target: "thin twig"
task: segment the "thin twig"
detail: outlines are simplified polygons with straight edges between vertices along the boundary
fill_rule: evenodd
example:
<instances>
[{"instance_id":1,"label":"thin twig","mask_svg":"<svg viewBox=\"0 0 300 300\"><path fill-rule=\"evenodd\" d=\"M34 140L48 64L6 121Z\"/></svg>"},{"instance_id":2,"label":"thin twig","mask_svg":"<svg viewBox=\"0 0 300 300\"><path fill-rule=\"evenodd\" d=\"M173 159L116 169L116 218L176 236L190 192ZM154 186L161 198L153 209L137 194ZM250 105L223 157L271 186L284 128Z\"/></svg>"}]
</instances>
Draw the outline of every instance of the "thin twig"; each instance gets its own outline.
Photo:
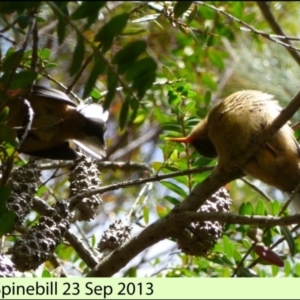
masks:
<instances>
[{"instance_id":1,"label":"thin twig","mask_svg":"<svg viewBox=\"0 0 300 300\"><path fill-rule=\"evenodd\" d=\"M278 36L274 35L270 35L271 38L278 38L279 35L281 40L282 38L286 36L283 30L275 18L270 9L269 3L265 1L256 1L257 6L259 7L262 13L266 20L269 24L272 29ZM297 63L300 67L300 55L291 48L287 47L287 50ZM291 46L290 41L286 37L285 39L287 44Z\"/></svg>"},{"instance_id":2,"label":"thin twig","mask_svg":"<svg viewBox=\"0 0 300 300\"><path fill-rule=\"evenodd\" d=\"M285 47L296 51L300 51L300 49L289 44L276 39L271 35L256 29L252 26L241 20L228 13L227 12L212 5L206 3L202 1L196 1L197 4L203 5L217 11L217 12L226 16L232 20L244 26L245 27L240 27L241 30L245 30L252 32L252 33L263 37L269 40Z\"/></svg>"},{"instance_id":3,"label":"thin twig","mask_svg":"<svg viewBox=\"0 0 300 300\"><path fill-rule=\"evenodd\" d=\"M255 185L247 179L245 178L239 178L243 181L253 189L267 200L267 201L272 202L273 202L273 199Z\"/></svg>"},{"instance_id":4,"label":"thin twig","mask_svg":"<svg viewBox=\"0 0 300 300\"><path fill-rule=\"evenodd\" d=\"M208 167L204 166L198 168L187 170L169 173L170 174L156 175L152 177L132 180L118 183L102 187L97 189L85 191L74 196L69 198L70 204L72 207L76 205L78 201L81 201L81 199L86 197L90 197L97 194L102 194L109 191L116 190L121 188L125 188L129 187L143 184L151 182L155 182L170 178L191 174L199 174L204 172L213 170L215 168L213 167Z\"/></svg>"}]
</instances>

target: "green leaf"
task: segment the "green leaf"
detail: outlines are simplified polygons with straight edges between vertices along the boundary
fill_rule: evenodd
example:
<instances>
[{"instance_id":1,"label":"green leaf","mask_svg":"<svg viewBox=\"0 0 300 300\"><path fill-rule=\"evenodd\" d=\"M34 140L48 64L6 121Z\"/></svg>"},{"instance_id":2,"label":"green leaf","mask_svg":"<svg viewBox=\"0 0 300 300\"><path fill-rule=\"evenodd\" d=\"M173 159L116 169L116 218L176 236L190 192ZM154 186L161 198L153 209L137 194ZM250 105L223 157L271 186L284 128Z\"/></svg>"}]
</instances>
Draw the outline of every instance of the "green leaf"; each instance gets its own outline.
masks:
<instances>
[{"instance_id":1,"label":"green leaf","mask_svg":"<svg viewBox=\"0 0 300 300\"><path fill-rule=\"evenodd\" d=\"M209 90L208 89L205 93L204 98L204 102L207 107L210 103L211 101L211 91Z\"/></svg>"},{"instance_id":2,"label":"green leaf","mask_svg":"<svg viewBox=\"0 0 300 300\"><path fill-rule=\"evenodd\" d=\"M76 20L84 18L88 18L91 14L93 14L97 13L98 16L99 11L106 3L106 1L93 1L92 3L89 1L82 1L81 4L74 12L71 16L72 21L73 20Z\"/></svg>"},{"instance_id":3,"label":"green leaf","mask_svg":"<svg viewBox=\"0 0 300 300\"><path fill-rule=\"evenodd\" d=\"M16 146L17 145L16 140L16 133L14 129L9 126L5 124L0 124L0 141L8 143L14 146Z\"/></svg>"},{"instance_id":4,"label":"green leaf","mask_svg":"<svg viewBox=\"0 0 300 300\"><path fill-rule=\"evenodd\" d=\"M247 202L248 203L244 203L240 206L239 213L241 215L253 215L254 211L253 207L251 203Z\"/></svg>"},{"instance_id":5,"label":"green leaf","mask_svg":"<svg viewBox=\"0 0 300 300\"><path fill-rule=\"evenodd\" d=\"M0 216L2 216L7 210L6 205L11 193L11 188L7 186L1 186L0 189Z\"/></svg>"},{"instance_id":6,"label":"green leaf","mask_svg":"<svg viewBox=\"0 0 300 300\"><path fill-rule=\"evenodd\" d=\"M82 35L77 34L77 43L75 48L73 57L69 72L71 76L75 75L79 70L82 64L84 58L85 50L85 44L83 38L80 36Z\"/></svg>"},{"instance_id":7,"label":"green leaf","mask_svg":"<svg viewBox=\"0 0 300 300\"><path fill-rule=\"evenodd\" d=\"M64 17L59 14L57 15L55 11L53 11L55 16L56 14L58 18L57 32L58 40L60 46L63 42L66 34L67 24L64 18ZM64 15L68 17L69 15L68 6L67 8L68 1L56 1L55 4L61 11Z\"/></svg>"},{"instance_id":8,"label":"green leaf","mask_svg":"<svg viewBox=\"0 0 300 300\"><path fill-rule=\"evenodd\" d=\"M181 17L184 13L185 12L187 11L193 2L194 1L177 1L177 2L174 7L174 14L175 18L177 18Z\"/></svg>"},{"instance_id":9,"label":"green leaf","mask_svg":"<svg viewBox=\"0 0 300 300\"><path fill-rule=\"evenodd\" d=\"M17 66L16 64L20 62L23 56L23 53L22 48L21 50L13 51L8 51L5 58L4 57L3 63L1 67L3 72L8 72ZM12 47L11 49L13 50Z\"/></svg>"},{"instance_id":10,"label":"green leaf","mask_svg":"<svg viewBox=\"0 0 300 300\"><path fill-rule=\"evenodd\" d=\"M289 277L292 273L292 268L290 263L287 259L285 262L284 273L285 271L285 277Z\"/></svg>"},{"instance_id":11,"label":"green leaf","mask_svg":"<svg viewBox=\"0 0 300 300\"><path fill-rule=\"evenodd\" d=\"M127 13L123 13L114 17L99 30L94 39L94 41L102 42L102 51L105 52L110 48L113 42L114 37L120 34L125 27L127 23L129 16Z\"/></svg>"},{"instance_id":12,"label":"green leaf","mask_svg":"<svg viewBox=\"0 0 300 300\"><path fill-rule=\"evenodd\" d=\"M294 239L290 230L285 226L280 226L281 232L282 234L285 238L288 244L290 251L291 256L294 256L296 252L296 248Z\"/></svg>"},{"instance_id":13,"label":"green leaf","mask_svg":"<svg viewBox=\"0 0 300 300\"><path fill-rule=\"evenodd\" d=\"M164 197L165 200L176 206L180 204L181 202L181 201L173 197L167 195L167 196Z\"/></svg>"},{"instance_id":14,"label":"green leaf","mask_svg":"<svg viewBox=\"0 0 300 300\"><path fill-rule=\"evenodd\" d=\"M275 200L271 203L272 215L278 215L278 214L280 210L280 202L276 200Z\"/></svg>"},{"instance_id":15,"label":"green leaf","mask_svg":"<svg viewBox=\"0 0 300 300\"><path fill-rule=\"evenodd\" d=\"M96 237L94 233L91 237L91 246L94 247L95 247L96 243Z\"/></svg>"},{"instance_id":16,"label":"green leaf","mask_svg":"<svg viewBox=\"0 0 300 300\"><path fill-rule=\"evenodd\" d=\"M44 67L47 68L51 68L56 67L59 65L55 63L46 63Z\"/></svg>"},{"instance_id":17,"label":"green leaf","mask_svg":"<svg viewBox=\"0 0 300 300\"><path fill-rule=\"evenodd\" d=\"M83 31L85 31L89 29L90 29L91 26L97 21L99 14L99 12L97 11L95 11L89 15L85 23L85 25L83 29Z\"/></svg>"},{"instance_id":18,"label":"green leaf","mask_svg":"<svg viewBox=\"0 0 300 300\"><path fill-rule=\"evenodd\" d=\"M259 199L257 202L256 208L255 210L255 214L258 215L265 215L266 213L265 203L261 200Z\"/></svg>"},{"instance_id":19,"label":"green leaf","mask_svg":"<svg viewBox=\"0 0 300 300\"><path fill-rule=\"evenodd\" d=\"M199 6L195 5L194 6L188 17L187 22L187 24L189 24L194 20L197 15L198 11L198 7Z\"/></svg>"},{"instance_id":20,"label":"green leaf","mask_svg":"<svg viewBox=\"0 0 300 300\"><path fill-rule=\"evenodd\" d=\"M126 74L126 78L128 81L132 81L135 79L148 74L149 73L153 72L156 70L157 66L154 60L150 57L145 57L147 58L144 58L135 62L131 67Z\"/></svg>"},{"instance_id":21,"label":"green leaf","mask_svg":"<svg viewBox=\"0 0 300 300\"><path fill-rule=\"evenodd\" d=\"M234 246L232 242L231 241L228 236L224 235L223 238L223 244L225 252L228 257L228 258L232 258L233 256Z\"/></svg>"},{"instance_id":22,"label":"green leaf","mask_svg":"<svg viewBox=\"0 0 300 300\"><path fill-rule=\"evenodd\" d=\"M223 70L225 65L224 64L224 63L222 59L219 54L214 51L209 51L208 54L210 61L221 70Z\"/></svg>"},{"instance_id":23,"label":"green leaf","mask_svg":"<svg viewBox=\"0 0 300 300\"><path fill-rule=\"evenodd\" d=\"M168 213L168 212L167 208L157 205L156 208L157 213L160 218L161 218L165 217Z\"/></svg>"},{"instance_id":24,"label":"green leaf","mask_svg":"<svg viewBox=\"0 0 300 300\"><path fill-rule=\"evenodd\" d=\"M239 264L237 263L241 262L242 258L242 256L240 252L236 249L234 249L233 252L233 257L236 263Z\"/></svg>"},{"instance_id":25,"label":"green leaf","mask_svg":"<svg viewBox=\"0 0 300 300\"><path fill-rule=\"evenodd\" d=\"M51 50L49 48L45 48L43 49L39 49L38 52L39 57L43 60L48 59L51 53Z\"/></svg>"},{"instance_id":26,"label":"green leaf","mask_svg":"<svg viewBox=\"0 0 300 300\"><path fill-rule=\"evenodd\" d=\"M19 15L17 18L17 23L21 29L26 29L24 28L28 27L32 20L32 17L28 15Z\"/></svg>"},{"instance_id":27,"label":"green leaf","mask_svg":"<svg viewBox=\"0 0 300 300\"><path fill-rule=\"evenodd\" d=\"M52 276L50 272L48 270L44 269L42 273L42 278L51 278Z\"/></svg>"},{"instance_id":28,"label":"green leaf","mask_svg":"<svg viewBox=\"0 0 300 300\"><path fill-rule=\"evenodd\" d=\"M143 217L145 224L148 224L149 222L149 208L145 206L143 208Z\"/></svg>"},{"instance_id":29,"label":"green leaf","mask_svg":"<svg viewBox=\"0 0 300 300\"><path fill-rule=\"evenodd\" d=\"M94 87L97 80L100 75L100 74L104 73L105 69L106 69L106 65L102 62L96 57L94 66L91 71L88 79L85 86L83 96L85 98L89 96L91 92Z\"/></svg>"},{"instance_id":30,"label":"green leaf","mask_svg":"<svg viewBox=\"0 0 300 300\"><path fill-rule=\"evenodd\" d=\"M188 104L183 107L182 106L182 111L185 112L192 112L196 104L196 102L194 101L190 101Z\"/></svg>"},{"instance_id":31,"label":"green leaf","mask_svg":"<svg viewBox=\"0 0 300 300\"><path fill-rule=\"evenodd\" d=\"M231 7L233 14L236 18L241 19L243 16L244 7L244 3L241 1L233 1L231 5Z\"/></svg>"},{"instance_id":32,"label":"green leaf","mask_svg":"<svg viewBox=\"0 0 300 300\"><path fill-rule=\"evenodd\" d=\"M90 93L90 95L93 99L97 99L97 100L101 98L102 96L101 92L99 91L95 88L94 87Z\"/></svg>"},{"instance_id":33,"label":"green leaf","mask_svg":"<svg viewBox=\"0 0 300 300\"><path fill-rule=\"evenodd\" d=\"M174 184L174 183L167 181L161 181L160 183L172 191L184 198L187 196L186 192L180 187L179 186Z\"/></svg>"},{"instance_id":34,"label":"green leaf","mask_svg":"<svg viewBox=\"0 0 300 300\"><path fill-rule=\"evenodd\" d=\"M216 90L217 89L217 85L216 83L209 74L203 73L201 77L201 83L202 83L208 87L212 90Z\"/></svg>"},{"instance_id":35,"label":"green leaf","mask_svg":"<svg viewBox=\"0 0 300 300\"><path fill-rule=\"evenodd\" d=\"M133 62L144 52L145 52L147 46L146 42L141 40L140 40L135 41L130 43L122 49L117 52L114 56L112 60L112 63L116 64L121 65L125 63L129 63Z\"/></svg>"},{"instance_id":36,"label":"green leaf","mask_svg":"<svg viewBox=\"0 0 300 300\"><path fill-rule=\"evenodd\" d=\"M214 36L210 35L207 40L207 47L211 47L217 44L217 38Z\"/></svg>"},{"instance_id":37,"label":"green leaf","mask_svg":"<svg viewBox=\"0 0 300 300\"><path fill-rule=\"evenodd\" d=\"M38 75L38 73L34 71L30 70L24 70L17 73L15 73L13 78L10 84L9 88L12 89L19 89L24 88L29 86L37 79ZM0 82L0 83L5 85L7 82L10 76L9 77L10 73L6 73L1 77Z\"/></svg>"},{"instance_id":38,"label":"green leaf","mask_svg":"<svg viewBox=\"0 0 300 300\"><path fill-rule=\"evenodd\" d=\"M26 9L30 9L36 6L41 2L39 1L20 1L16 2L12 1L0 1L0 8L1 14L10 14L16 11L21 12L22 12Z\"/></svg>"},{"instance_id":39,"label":"green leaf","mask_svg":"<svg viewBox=\"0 0 300 300\"><path fill-rule=\"evenodd\" d=\"M6 119L9 113L9 107L5 106L0 114L0 123L3 123Z\"/></svg>"},{"instance_id":40,"label":"green leaf","mask_svg":"<svg viewBox=\"0 0 300 300\"><path fill-rule=\"evenodd\" d=\"M137 35L143 33L147 33L147 30L142 28L136 27L128 27L128 26L123 30L122 35L123 36L132 36Z\"/></svg>"},{"instance_id":41,"label":"green leaf","mask_svg":"<svg viewBox=\"0 0 300 300\"><path fill-rule=\"evenodd\" d=\"M137 76L134 80L132 86L132 88L137 90L137 94L140 99L145 95L146 91L152 87L153 83L155 80L156 76L155 72L151 72L151 70L148 70L150 71L142 76L138 77Z\"/></svg>"},{"instance_id":42,"label":"green leaf","mask_svg":"<svg viewBox=\"0 0 300 300\"><path fill-rule=\"evenodd\" d=\"M163 112L163 110L159 107L155 105L154 110L154 114L156 121L158 121L161 125L165 123L165 122L169 120L168 116L167 118L166 116Z\"/></svg>"},{"instance_id":43,"label":"green leaf","mask_svg":"<svg viewBox=\"0 0 300 300\"><path fill-rule=\"evenodd\" d=\"M216 12L210 8L203 5L200 5L198 10L200 15L204 17L203 18L206 20L210 20L209 19L211 20L215 18Z\"/></svg>"},{"instance_id":44,"label":"green leaf","mask_svg":"<svg viewBox=\"0 0 300 300\"><path fill-rule=\"evenodd\" d=\"M129 111L129 101L130 100L126 99L123 104L121 110L119 118L119 124L121 131L124 128L127 122Z\"/></svg>"},{"instance_id":45,"label":"green leaf","mask_svg":"<svg viewBox=\"0 0 300 300\"><path fill-rule=\"evenodd\" d=\"M12 230L13 226L14 226L15 214L13 211L8 211L2 215L0 219L0 237L8 233Z\"/></svg>"}]
</instances>

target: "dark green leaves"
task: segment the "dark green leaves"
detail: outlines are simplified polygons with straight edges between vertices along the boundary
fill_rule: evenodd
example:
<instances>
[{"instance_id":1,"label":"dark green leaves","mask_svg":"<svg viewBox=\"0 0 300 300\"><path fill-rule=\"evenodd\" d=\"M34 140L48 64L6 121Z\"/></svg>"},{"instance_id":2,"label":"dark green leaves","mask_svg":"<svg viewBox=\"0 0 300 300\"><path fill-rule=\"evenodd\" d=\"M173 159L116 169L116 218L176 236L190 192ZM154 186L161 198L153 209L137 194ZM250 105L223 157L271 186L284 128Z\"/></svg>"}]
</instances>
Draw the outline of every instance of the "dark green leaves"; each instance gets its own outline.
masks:
<instances>
[{"instance_id":1,"label":"dark green leaves","mask_svg":"<svg viewBox=\"0 0 300 300\"><path fill-rule=\"evenodd\" d=\"M118 52L115 55L112 61L112 63L117 64L118 66L118 73L122 74L130 68L133 62L145 51L147 46L145 41L138 40L129 44Z\"/></svg>"},{"instance_id":2,"label":"dark green leaves","mask_svg":"<svg viewBox=\"0 0 300 300\"><path fill-rule=\"evenodd\" d=\"M137 61L133 64L129 70L126 75L126 79L133 82L132 88L137 90L139 99L143 97L147 89L151 87L155 79L156 75L156 70L157 66L155 62L151 57L148 57Z\"/></svg>"},{"instance_id":3,"label":"dark green leaves","mask_svg":"<svg viewBox=\"0 0 300 300\"><path fill-rule=\"evenodd\" d=\"M108 71L107 78L108 92L105 98L103 105L105 109L108 109L115 95L118 81L117 80L117 76L123 74L126 80L131 83L131 88L132 92L137 91L138 100L132 95L128 95L122 106L119 119L119 124L121 129L124 128L129 118L129 114L131 111L130 121L132 121L136 118L139 105L138 99L140 99L144 96L146 92L152 85L155 79L157 66L154 60L150 57L144 57L139 60L140 55L146 54L146 49L147 45L145 41L139 40L130 43L116 53L111 62L118 66L116 73L111 70ZM124 93L127 93L126 89Z\"/></svg>"},{"instance_id":4,"label":"dark green leaves","mask_svg":"<svg viewBox=\"0 0 300 300\"><path fill-rule=\"evenodd\" d=\"M82 1L82 3L74 12L71 16L71 19L76 20L84 18L88 18L92 14L98 13L101 8L106 4L106 1L93 1L92 3L89 1Z\"/></svg>"},{"instance_id":5,"label":"dark green leaves","mask_svg":"<svg viewBox=\"0 0 300 300\"><path fill-rule=\"evenodd\" d=\"M11 81L9 82L10 78L10 73L6 73L0 78L0 82L2 85L6 85L8 81L10 84L9 85L10 90L11 89L18 89L26 87L32 84L36 79L38 75L38 73L34 71L30 70L25 70L18 73L15 73Z\"/></svg>"},{"instance_id":6,"label":"dark green leaves","mask_svg":"<svg viewBox=\"0 0 300 300\"><path fill-rule=\"evenodd\" d=\"M127 23L129 16L127 13L123 13L114 17L106 24L102 27L96 35L94 39L94 40L102 43L102 51L105 52L110 48L112 44L115 37L116 36L122 33L122 31L125 27Z\"/></svg>"},{"instance_id":7,"label":"dark green leaves","mask_svg":"<svg viewBox=\"0 0 300 300\"><path fill-rule=\"evenodd\" d=\"M0 142L6 142L12 145L16 145L16 134L15 130L14 130L10 127L4 124L0 124Z\"/></svg>"},{"instance_id":8,"label":"dark green leaves","mask_svg":"<svg viewBox=\"0 0 300 300\"><path fill-rule=\"evenodd\" d=\"M22 12L26 9L30 9L33 8L38 5L40 1L0 1L0 12L3 14L10 14L16 11L21 12Z\"/></svg>"},{"instance_id":9,"label":"dark green leaves","mask_svg":"<svg viewBox=\"0 0 300 300\"><path fill-rule=\"evenodd\" d=\"M81 35L77 35L77 42L74 53L71 66L69 71L71 76L75 75L80 68L81 67L84 56L85 50L85 46L83 38L82 39Z\"/></svg>"},{"instance_id":10,"label":"dark green leaves","mask_svg":"<svg viewBox=\"0 0 300 300\"><path fill-rule=\"evenodd\" d=\"M90 95L90 93L94 87L97 79L98 79L98 76L104 72L106 68L105 64L101 61L99 60L97 56L94 57L95 62L94 66L91 72L87 82L84 90L83 97L86 97Z\"/></svg>"},{"instance_id":11,"label":"dark green leaves","mask_svg":"<svg viewBox=\"0 0 300 300\"><path fill-rule=\"evenodd\" d=\"M194 1L177 1L177 2L174 8L174 14L175 18L178 18L182 16L189 8L193 2Z\"/></svg>"},{"instance_id":12,"label":"dark green leaves","mask_svg":"<svg viewBox=\"0 0 300 300\"><path fill-rule=\"evenodd\" d=\"M21 50L14 51L14 49L12 48L7 51L6 56L1 67L1 68L3 72L7 72L16 67L16 63L20 62L23 56L23 51Z\"/></svg>"}]
</instances>

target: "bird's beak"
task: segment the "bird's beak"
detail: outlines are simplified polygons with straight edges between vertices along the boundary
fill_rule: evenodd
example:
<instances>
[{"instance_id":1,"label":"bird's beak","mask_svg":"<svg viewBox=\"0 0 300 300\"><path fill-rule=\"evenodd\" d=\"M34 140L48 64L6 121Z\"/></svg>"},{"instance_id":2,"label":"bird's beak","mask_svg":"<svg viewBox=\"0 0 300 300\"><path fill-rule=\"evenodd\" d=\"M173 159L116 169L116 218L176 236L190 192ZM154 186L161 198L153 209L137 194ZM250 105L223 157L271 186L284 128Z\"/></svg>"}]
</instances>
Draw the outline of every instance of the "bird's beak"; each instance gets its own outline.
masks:
<instances>
[{"instance_id":1,"label":"bird's beak","mask_svg":"<svg viewBox=\"0 0 300 300\"><path fill-rule=\"evenodd\" d=\"M165 138L166 140L180 143L180 142L185 143L190 143L194 140L190 137L188 136L186 137L179 137L177 138L173 137L169 137Z\"/></svg>"}]
</instances>

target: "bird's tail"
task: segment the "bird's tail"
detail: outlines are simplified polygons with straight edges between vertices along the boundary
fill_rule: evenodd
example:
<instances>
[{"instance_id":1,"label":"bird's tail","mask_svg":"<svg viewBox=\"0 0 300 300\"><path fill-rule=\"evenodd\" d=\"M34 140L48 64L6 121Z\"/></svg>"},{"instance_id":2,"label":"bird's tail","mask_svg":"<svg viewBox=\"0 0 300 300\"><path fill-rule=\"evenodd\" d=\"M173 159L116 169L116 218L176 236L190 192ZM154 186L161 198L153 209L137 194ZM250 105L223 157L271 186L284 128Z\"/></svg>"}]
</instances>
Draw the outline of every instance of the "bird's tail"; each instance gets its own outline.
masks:
<instances>
[{"instance_id":1,"label":"bird's tail","mask_svg":"<svg viewBox=\"0 0 300 300\"><path fill-rule=\"evenodd\" d=\"M85 121L85 131L86 135L79 140L74 140L75 143L81 148L93 157L97 159L101 159L106 155L105 151L106 147L105 145L104 136L106 129L106 124L109 115L108 111L104 111L103 107L98 104L93 103L91 104L82 104L77 107L77 111L84 117Z\"/></svg>"}]
</instances>

